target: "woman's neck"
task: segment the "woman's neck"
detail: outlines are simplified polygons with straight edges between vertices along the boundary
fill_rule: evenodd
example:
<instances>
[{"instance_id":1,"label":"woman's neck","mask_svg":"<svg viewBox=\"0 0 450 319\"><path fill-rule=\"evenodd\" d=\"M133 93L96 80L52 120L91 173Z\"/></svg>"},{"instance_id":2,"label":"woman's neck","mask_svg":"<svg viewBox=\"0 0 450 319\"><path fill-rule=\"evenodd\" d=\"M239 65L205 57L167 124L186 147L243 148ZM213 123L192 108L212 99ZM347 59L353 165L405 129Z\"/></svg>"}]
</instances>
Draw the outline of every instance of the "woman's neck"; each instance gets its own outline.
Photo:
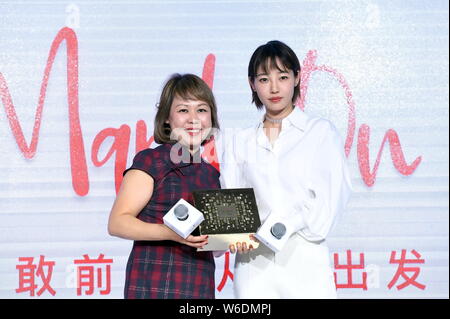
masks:
<instances>
[{"instance_id":1,"label":"woman's neck","mask_svg":"<svg viewBox=\"0 0 450 319\"><path fill-rule=\"evenodd\" d=\"M281 128L282 120L288 116L293 111L293 107L287 107L282 110L278 112L274 112L270 110L266 109L266 111L264 121L264 126L267 127Z\"/></svg>"},{"instance_id":2,"label":"woman's neck","mask_svg":"<svg viewBox=\"0 0 450 319\"><path fill-rule=\"evenodd\" d=\"M291 107L287 106L287 107L279 111L276 111L270 110L266 108L266 116L269 117L269 121L271 119L276 121L277 120L281 120L288 116L293 110L294 108L292 105Z\"/></svg>"}]
</instances>

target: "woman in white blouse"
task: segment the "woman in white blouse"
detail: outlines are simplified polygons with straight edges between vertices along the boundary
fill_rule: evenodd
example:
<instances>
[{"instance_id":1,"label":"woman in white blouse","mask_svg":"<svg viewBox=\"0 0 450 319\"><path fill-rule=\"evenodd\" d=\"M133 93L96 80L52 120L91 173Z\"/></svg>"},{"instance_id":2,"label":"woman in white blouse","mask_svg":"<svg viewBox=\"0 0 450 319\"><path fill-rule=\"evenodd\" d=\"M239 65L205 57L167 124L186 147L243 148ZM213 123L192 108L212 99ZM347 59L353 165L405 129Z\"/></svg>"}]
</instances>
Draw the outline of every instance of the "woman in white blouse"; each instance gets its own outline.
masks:
<instances>
[{"instance_id":1,"label":"woman in white blouse","mask_svg":"<svg viewBox=\"0 0 450 319\"><path fill-rule=\"evenodd\" d=\"M232 142L226 147L221 165L222 187L229 188L252 187L255 193L262 224L277 220L287 226L289 239L282 249L276 253L263 244L254 249L241 242L230 246L231 253L236 252L234 278L234 292L236 298L336 298L336 289L327 246L325 240L337 217L344 209L351 192L351 184L340 136L333 124L325 119L309 116L293 105L300 92L300 63L293 50L280 41L270 41L256 49L251 58L248 69L248 77L254 101L258 109L265 108L265 115L257 125L241 131L235 135Z\"/></svg>"}]
</instances>

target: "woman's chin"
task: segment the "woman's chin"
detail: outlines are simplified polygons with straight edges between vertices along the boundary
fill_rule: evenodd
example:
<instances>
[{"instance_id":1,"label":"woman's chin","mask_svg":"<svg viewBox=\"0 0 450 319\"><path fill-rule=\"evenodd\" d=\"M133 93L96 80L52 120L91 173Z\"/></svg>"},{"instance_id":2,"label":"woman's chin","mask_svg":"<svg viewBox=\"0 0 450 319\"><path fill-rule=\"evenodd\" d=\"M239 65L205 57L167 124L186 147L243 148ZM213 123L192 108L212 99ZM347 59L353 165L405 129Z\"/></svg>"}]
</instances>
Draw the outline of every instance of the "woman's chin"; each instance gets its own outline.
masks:
<instances>
[{"instance_id":1,"label":"woman's chin","mask_svg":"<svg viewBox=\"0 0 450 319\"><path fill-rule=\"evenodd\" d=\"M191 136L187 138L183 138L178 142L181 144L185 147L189 148L190 149L198 149L200 146L203 140L201 137L202 136Z\"/></svg>"}]
</instances>

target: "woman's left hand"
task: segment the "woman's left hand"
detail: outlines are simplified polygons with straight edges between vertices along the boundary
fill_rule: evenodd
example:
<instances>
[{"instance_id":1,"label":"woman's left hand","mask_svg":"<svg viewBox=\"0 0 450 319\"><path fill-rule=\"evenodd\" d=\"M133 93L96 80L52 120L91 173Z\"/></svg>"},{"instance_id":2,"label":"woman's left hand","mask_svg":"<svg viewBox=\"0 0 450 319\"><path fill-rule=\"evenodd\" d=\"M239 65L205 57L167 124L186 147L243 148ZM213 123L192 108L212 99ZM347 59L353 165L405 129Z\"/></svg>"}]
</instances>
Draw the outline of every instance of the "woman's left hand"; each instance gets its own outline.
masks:
<instances>
[{"instance_id":1,"label":"woman's left hand","mask_svg":"<svg viewBox=\"0 0 450 319\"><path fill-rule=\"evenodd\" d=\"M235 244L230 244L229 247L231 253L236 253L236 251L241 254L247 253L253 250L254 249L251 243L248 247L246 242L238 242L234 245ZM257 240L254 236L253 234L249 234L250 240L257 242Z\"/></svg>"}]
</instances>

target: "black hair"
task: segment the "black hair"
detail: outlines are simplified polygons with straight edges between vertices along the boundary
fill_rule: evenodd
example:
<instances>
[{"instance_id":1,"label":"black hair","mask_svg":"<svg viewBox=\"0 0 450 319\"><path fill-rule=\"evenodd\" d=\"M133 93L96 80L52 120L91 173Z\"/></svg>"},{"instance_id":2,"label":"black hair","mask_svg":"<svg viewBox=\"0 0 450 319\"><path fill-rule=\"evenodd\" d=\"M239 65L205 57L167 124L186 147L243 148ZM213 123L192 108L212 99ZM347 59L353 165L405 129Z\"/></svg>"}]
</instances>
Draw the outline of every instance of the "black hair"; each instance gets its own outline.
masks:
<instances>
[{"instance_id":1,"label":"black hair","mask_svg":"<svg viewBox=\"0 0 450 319\"><path fill-rule=\"evenodd\" d=\"M281 71L292 70L295 76L297 77L301 69L298 58L293 50L283 42L276 40L268 42L265 44L258 47L254 52L250 60L248 68L248 74L249 80L253 83L256 77L258 68L261 66L266 74L271 69L277 69ZM260 100L256 92L252 90L252 100L258 109L262 108L263 104ZM292 101L294 103L300 94L300 82L295 86ZM283 65L277 65L277 57L279 62Z\"/></svg>"}]
</instances>

